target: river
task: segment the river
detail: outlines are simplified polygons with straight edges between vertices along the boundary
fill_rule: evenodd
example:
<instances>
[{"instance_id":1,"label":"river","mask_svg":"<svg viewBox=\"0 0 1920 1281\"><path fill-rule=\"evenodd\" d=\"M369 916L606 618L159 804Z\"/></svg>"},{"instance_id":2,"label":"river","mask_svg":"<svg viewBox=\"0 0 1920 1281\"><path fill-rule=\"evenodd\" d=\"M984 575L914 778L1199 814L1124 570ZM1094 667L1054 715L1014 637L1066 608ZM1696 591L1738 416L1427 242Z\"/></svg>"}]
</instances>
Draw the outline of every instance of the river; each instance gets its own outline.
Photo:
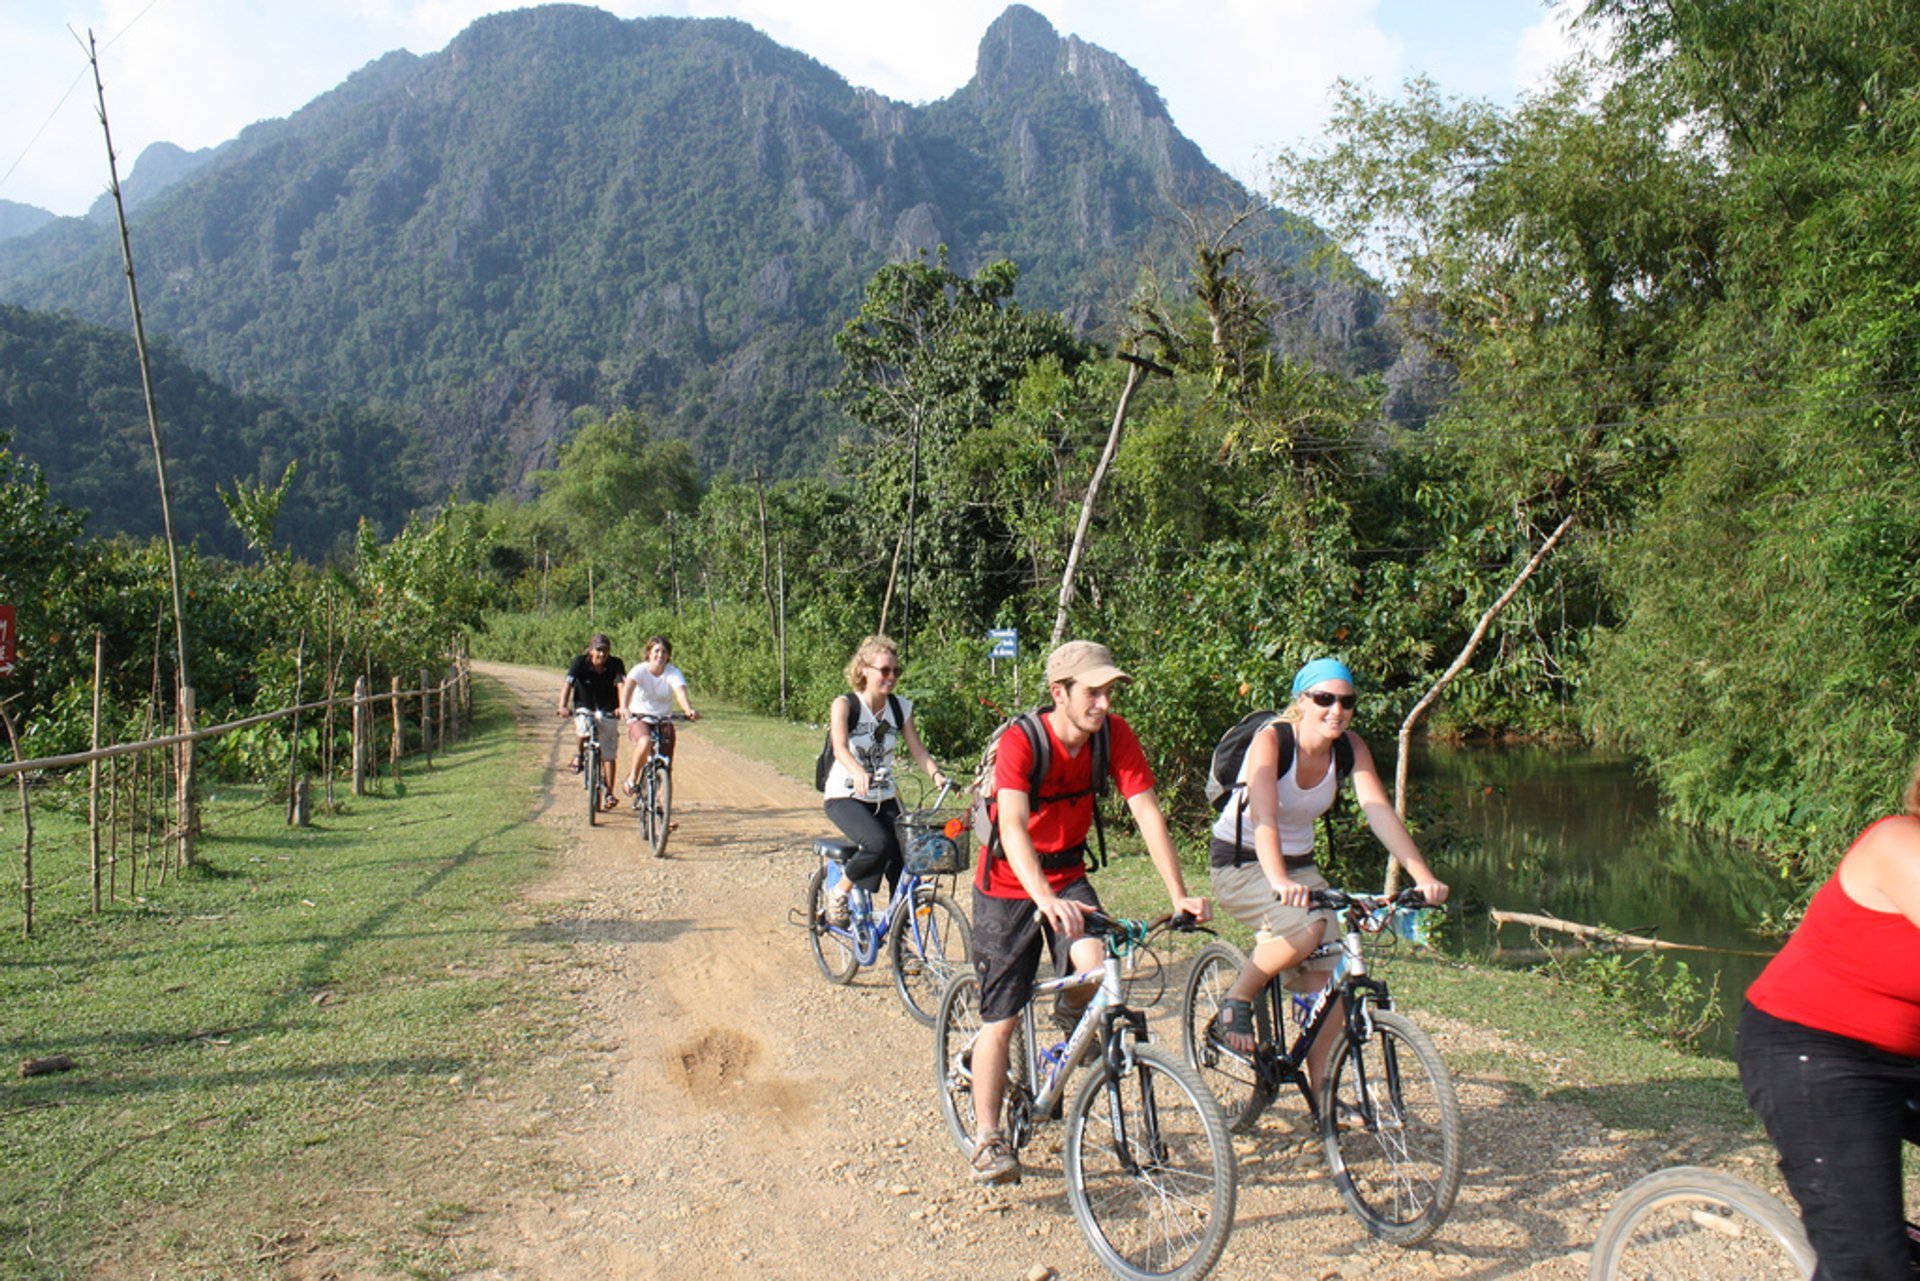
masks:
<instances>
[{"instance_id":1,"label":"river","mask_svg":"<svg viewBox=\"0 0 1920 1281\"><path fill-rule=\"evenodd\" d=\"M1725 951L1668 953L1706 980L1717 974L1724 1017L1707 1033L1705 1045L1718 1053L1731 1053L1731 1022L1745 989L1766 961L1742 952L1770 953L1780 944L1765 924L1792 911L1799 897L1794 887L1742 848L1659 817L1655 793L1624 759L1587 750L1533 747L1416 747L1411 770L1435 871L1453 887L1466 949L1479 956L1526 963L1513 953L1534 947L1528 929L1510 925L1496 933L1486 915L1487 907L1538 913ZM1549 942L1573 942L1561 935L1542 935Z\"/></svg>"}]
</instances>

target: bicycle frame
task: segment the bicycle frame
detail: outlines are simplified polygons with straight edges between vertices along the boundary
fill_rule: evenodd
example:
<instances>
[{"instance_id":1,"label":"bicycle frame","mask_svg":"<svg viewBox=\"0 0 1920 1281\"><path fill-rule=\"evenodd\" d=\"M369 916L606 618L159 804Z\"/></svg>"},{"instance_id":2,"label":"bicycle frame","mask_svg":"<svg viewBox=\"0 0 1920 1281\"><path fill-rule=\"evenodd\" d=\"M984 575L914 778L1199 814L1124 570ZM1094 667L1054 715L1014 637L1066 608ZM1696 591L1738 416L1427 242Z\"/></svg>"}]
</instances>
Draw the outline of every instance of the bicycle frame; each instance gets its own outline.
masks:
<instances>
[{"instance_id":1,"label":"bicycle frame","mask_svg":"<svg viewBox=\"0 0 1920 1281\"><path fill-rule=\"evenodd\" d=\"M1376 1006L1390 1011L1393 1007L1388 987L1383 981L1369 977L1362 944L1363 932L1348 911L1341 912L1343 931L1339 940L1321 943L1306 959L1339 957L1325 985L1314 994L1309 1012L1291 1047L1284 1049L1287 1007L1290 996L1278 977L1264 988L1274 1032L1273 1044L1259 1044L1250 1060L1262 1083L1277 1092L1278 1087L1292 1082L1306 1101L1312 1120L1319 1122L1318 1106L1306 1068L1310 1050L1330 1020L1336 1003L1344 1000L1347 1036L1363 1041L1372 1036L1371 1010Z\"/></svg>"},{"instance_id":2,"label":"bicycle frame","mask_svg":"<svg viewBox=\"0 0 1920 1281\"><path fill-rule=\"evenodd\" d=\"M849 906L853 906L855 894L869 899L865 914L870 922L862 927L859 912L854 913L854 923L845 928L826 923L821 927L825 933L849 942L860 966L867 967L876 962L894 929L908 928L902 921L918 898L924 885L930 894L934 886L934 878L904 874L884 916L873 920L870 905L871 892L855 888L850 891ZM916 931L916 940L924 950L925 939L918 937L919 922L916 917L910 927ZM842 866L841 876L846 875Z\"/></svg>"},{"instance_id":3,"label":"bicycle frame","mask_svg":"<svg viewBox=\"0 0 1920 1281\"><path fill-rule=\"evenodd\" d=\"M1021 1069L1026 1077L1026 1092L1017 1107L1010 1097L1006 1124L1014 1149L1022 1149L1041 1118L1052 1119L1065 1101L1067 1080L1098 1042L1109 1069L1109 1088L1113 1090L1132 1068L1131 1046L1147 1039L1147 1016L1126 1003L1123 985L1123 954L1110 943L1102 966L1033 984L1031 998L1021 1015L1026 1049ZM1098 981L1099 987L1067 1039L1057 1064L1043 1062L1034 1011L1041 998ZM1113 1113L1117 1139L1125 1140L1124 1115L1116 1108ZM1119 1144L1123 1159L1130 1163L1125 1142ZM1121 1034L1124 1027L1132 1036Z\"/></svg>"}]
</instances>

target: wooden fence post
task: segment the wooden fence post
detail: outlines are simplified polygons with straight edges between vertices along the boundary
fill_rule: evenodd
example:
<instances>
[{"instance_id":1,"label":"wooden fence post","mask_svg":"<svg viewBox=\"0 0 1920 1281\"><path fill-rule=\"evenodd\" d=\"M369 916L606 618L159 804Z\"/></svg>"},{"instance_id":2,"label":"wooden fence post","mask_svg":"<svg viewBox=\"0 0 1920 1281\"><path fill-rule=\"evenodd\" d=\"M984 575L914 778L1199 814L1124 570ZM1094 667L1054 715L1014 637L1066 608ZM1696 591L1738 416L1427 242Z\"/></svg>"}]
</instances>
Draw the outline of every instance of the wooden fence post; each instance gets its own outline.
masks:
<instances>
[{"instance_id":1,"label":"wooden fence post","mask_svg":"<svg viewBox=\"0 0 1920 1281\"><path fill-rule=\"evenodd\" d=\"M438 733L437 744L444 751L449 738L450 729L449 692L449 680L444 674L436 686L436 705L438 716Z\"/></svg>"},{"instance_id":2,"label":"wooden fence post","mask_svg":"<svg viewBox=\"0 0 1920 1281\"><path fill-rule=\"evenodd\" d=\"M102 875L100 829L100 761L95 759L89 762L89 843L91 886L91 910L98 914L102 905ZM103 634L96 630L91 729L91 751L100 751L103 653Z\"/></svg>"},{"instance_id":3,"label":"wooden fence post","mask_svg":"<svg viewBox=\"0 0 1920 1281\"><path fill-rule=\"evenodd\" d=\"M352 747L351 752L352 794L358 796L365 795L368 754L368 679L362 673L355 678L352 708Z\"/></svg>"},{"instance_id":4,"label":"wooden fence post","mask_svg":"<svg viewBox=\"0 0 1920 1281\"><path fill-rule=\"evenodd\" d=\"M431 717L431 696L429 688L429 670L423 667L419 672L420 680L419 686L421 702L420 721L421 742L427 768L431 768L432 760Z\"/></svg>"},{"instance_id":5,"label":"wooden fence post","mask_svg":"<svg viewBox=\"0 0 1920 1281\"><path fill-rule=\"evenodd\" d=\"M198 820L194 773L195 743L190 739L179 744L175 759L175 774L178 826L176 872L194 863ZM195 694L191 687L181 684L178 688L178 733L192 734L196 722Z\"/></svg>"},{"instance_id":6,"label":"wooden fence post","mask_svg":"<svg viewBox=\"0 0 1920 1281\"><path fill-rule=\"evenodd\" d=\"M401 779L400 759L404 751L404 730L401 705L401 681L398 675L392 675L390 684L391 712L390 770L397 789Z\"/></svg>"},{"instance_id":7,"label":"wooden fence post","mask_svg":"<svg viewBox=\"0 0 1920 1281\"><path fill-rule=\"evenodd\" d=\"M33 929L34 901L34 886L32 852L33 831L26 774L22 772L15 775L19 795L24 833L22 871L23 913L23 937L30 937ZM4 704L0 702L0 725L4 728L16 761L23 760L11 717L7 714Z\"/></svg>"}]
</instances>

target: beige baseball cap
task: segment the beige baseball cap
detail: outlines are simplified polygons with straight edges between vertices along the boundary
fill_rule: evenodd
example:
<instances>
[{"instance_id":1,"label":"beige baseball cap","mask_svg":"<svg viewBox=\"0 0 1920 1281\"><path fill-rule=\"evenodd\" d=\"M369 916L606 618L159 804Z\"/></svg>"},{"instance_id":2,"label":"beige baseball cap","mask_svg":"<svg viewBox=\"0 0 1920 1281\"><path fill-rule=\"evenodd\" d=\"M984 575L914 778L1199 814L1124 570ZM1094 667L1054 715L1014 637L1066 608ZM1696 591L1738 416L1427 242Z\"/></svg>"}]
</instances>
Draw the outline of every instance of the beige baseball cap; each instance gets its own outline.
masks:
<instances>
[{"instance_id":1,"label":"beige baseball cap","mask_svg":"<svg viewBox=\"0 0 1920 1281\"><path fill-rule=\"evenodd\" d=\"M1047 682L1070 680L1097 686L1119 681L1131 682L1133 678L1115 665L1108 647L1095 642L1077 640L1064 643L1049 655L1046 667Z\"/></svg>"}]
</instances>

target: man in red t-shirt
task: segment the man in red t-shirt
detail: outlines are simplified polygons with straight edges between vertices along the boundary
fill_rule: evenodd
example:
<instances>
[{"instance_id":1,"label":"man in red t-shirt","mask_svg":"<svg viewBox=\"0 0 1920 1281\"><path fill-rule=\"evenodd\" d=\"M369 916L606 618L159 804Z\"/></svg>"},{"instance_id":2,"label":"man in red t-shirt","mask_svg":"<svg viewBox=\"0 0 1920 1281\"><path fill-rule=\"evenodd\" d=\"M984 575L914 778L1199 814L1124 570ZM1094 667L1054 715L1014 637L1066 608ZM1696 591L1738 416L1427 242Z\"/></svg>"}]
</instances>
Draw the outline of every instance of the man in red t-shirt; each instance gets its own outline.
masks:
<instances>
[{"instance_id":1,"label":"man in red t-shirt","mask_svg":"<svg viewBox=\"0 0 1920 1281\"><path fill-rule=\"evenodd\" d=\"M1208 900L1188 895L1177 853L1154 789L1154 776L1133 730L1110 710L1115 687L1132 679L1115 665L1105 645L1072 640L1048 656L1047 677L1053 706L1039 717L1050 739L1050 761L1037 808L1028 790L1035 756L1023 732L1012 728L1002 734L995 755L995 788L1001 855L981 858L973 895L973 943L983 1025L969 1052L976 1127L973 1178L986 1184L1017 1180L1021 1166L1000 1131L1011 1041L1036 976L1043 942L1054 954L1062 973L1100 968L1106 956L1103 941L1083 935L1083 913L1100 905L1086 875L1084 853L1095 810L1093 737L1104 728L1108 735L1108 773L1133 815L1174 909L1207 920ZM1082 1006L1094 993L1083 987Z\"/></svg>"}]
</instances>

